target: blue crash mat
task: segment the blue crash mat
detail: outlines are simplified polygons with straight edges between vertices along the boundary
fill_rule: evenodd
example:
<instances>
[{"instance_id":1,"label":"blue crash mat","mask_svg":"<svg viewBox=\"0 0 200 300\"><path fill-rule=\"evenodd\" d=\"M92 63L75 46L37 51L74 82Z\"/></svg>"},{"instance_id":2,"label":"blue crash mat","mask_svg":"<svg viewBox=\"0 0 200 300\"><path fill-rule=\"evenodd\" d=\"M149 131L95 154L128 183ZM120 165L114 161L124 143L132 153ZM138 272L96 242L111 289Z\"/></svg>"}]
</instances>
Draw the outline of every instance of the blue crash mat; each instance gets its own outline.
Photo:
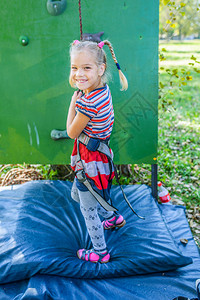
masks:
<instances>
[{"instance_id":1,"label":"blue crash mat","mask_svg":"<svg viewBox=\"0 0 200 300\"><path fill-rule=\"evenodd\" d=\"M158 299L169 300L179 296L196 297L195 282L200 276L200 263L199 252L192 237L185 215L184 208L170 205L158 205L152 197L150 188L144 185L126 186L125 191L130 201L139 214L146 216L145 221L138 219L133 214L123 199L118 187L112 187L112 197L115 204L125 216L127 223L123 229L106 232L106 238L112 257L111 262L105 265L88 263L78 260L76 256L77 247L91 246L79 209L78 204L71 200L70 193L71 183L58 181L36 181L19 186L15 189L0 191L0 238L0 275L1 279L0 292L0 299L86 299L105 299L113 297L117 299ZM180 241L181 237L189 240L188 245L183 245Z\"/></svg>"}]
</instances>

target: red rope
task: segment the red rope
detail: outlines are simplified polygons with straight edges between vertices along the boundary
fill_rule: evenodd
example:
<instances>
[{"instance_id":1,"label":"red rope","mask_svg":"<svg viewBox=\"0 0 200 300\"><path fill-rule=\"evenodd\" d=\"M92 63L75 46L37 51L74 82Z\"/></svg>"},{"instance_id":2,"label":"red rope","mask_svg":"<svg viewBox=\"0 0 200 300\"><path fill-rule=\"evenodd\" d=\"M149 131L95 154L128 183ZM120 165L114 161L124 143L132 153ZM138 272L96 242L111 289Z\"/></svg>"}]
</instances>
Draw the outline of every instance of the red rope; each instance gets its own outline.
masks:
<instances>
[{"instance_id":1,"label":"red rope","mask_svg":"<svg viewBox=\"0 0 200 300\"><path fill-rule=\"evenodd\" d=\"M81 0L79 0L79 13L80 27L80 39L81 41L83 36L82 27L82 20L81 7Z\"/></svg>"}]
</instances>

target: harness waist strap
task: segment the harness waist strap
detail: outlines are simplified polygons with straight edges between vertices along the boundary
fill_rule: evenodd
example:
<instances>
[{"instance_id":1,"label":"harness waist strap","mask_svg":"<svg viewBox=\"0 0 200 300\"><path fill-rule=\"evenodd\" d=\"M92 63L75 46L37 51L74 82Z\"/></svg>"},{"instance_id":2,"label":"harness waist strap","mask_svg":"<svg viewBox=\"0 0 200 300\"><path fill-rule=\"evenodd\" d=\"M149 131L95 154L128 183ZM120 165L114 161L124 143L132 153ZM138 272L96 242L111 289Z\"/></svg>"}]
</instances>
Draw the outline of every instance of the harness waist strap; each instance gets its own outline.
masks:
<instances>
[{"instance_id":1,"label":"harness waist strap","mask_svg":"<svg viewBox=\"0 0 200 300\"><path fill-rule=\"evenodd\" d=\"M111 159L112 159L109 146L105 143L101 141L98 139L93 139L88 136L82 132L78 138L78 141L85 145L87 147L89 143L92 140L90 139L95 140L96 140L98 144L96 149L93 151L98 151L104 154L110 158Z\"/></svg>"}]
</instances>

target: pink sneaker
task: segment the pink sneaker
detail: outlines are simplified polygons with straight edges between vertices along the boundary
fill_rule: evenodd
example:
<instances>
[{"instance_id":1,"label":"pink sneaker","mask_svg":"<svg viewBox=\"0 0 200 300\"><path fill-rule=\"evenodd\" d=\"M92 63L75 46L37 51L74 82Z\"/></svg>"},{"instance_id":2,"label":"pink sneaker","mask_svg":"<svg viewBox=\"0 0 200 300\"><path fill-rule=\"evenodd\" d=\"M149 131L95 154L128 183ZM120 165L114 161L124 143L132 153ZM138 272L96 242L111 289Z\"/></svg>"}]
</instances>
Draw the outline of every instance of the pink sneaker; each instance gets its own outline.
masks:
<instances>
[{"instance_id":1,"label":"pink sneaker","mask_svg":"<svg viewBox=\"0 0 200 300\"><path fill-rule=\"evenodd\" d=\"M112 219L106 220L103 221L102 224L105 230L106 228L106 230L109 229L117 227L120 228L124 226L126 223L126 222L123 217L122 215L115 215Z\"/></svg>"},{"instance_id":2,"label":"pink sneaker","mask_svg":"<svg viewBox=\"0 0 200 300\"><path fill-rule=\"evenodd\" d=\"M89 261L95 263L99 262L101 263L105 263L109 262L110 258L110 254L109 254L106 249L105 253L99 254L96 253L94 249L87 250L85 249L79 249L77 252L77 254L78 258L84 260Z\"/></svg>"}]
</instances>

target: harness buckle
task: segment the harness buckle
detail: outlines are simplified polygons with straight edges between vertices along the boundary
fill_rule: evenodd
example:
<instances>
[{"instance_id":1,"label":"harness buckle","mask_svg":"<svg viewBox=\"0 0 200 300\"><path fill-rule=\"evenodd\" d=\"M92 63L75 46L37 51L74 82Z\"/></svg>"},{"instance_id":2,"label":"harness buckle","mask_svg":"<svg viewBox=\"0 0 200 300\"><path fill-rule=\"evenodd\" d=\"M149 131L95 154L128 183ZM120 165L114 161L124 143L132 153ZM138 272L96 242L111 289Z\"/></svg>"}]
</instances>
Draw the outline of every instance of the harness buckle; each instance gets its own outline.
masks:
<instances>
[{"instance_id":1,"label":"harness buckle","mask_svg":"<svg viewBox=\"0 0 200 300\"><path fill-rule=\"evenodd\" d=\"M86 146L87 149L91 151L96 151L98 148L100 144L100 140L98 139L93 138L89 138L88 142Z\"/></svg>"},{"instance_id":2,"label":"harness buckle","mask_svg":"<svg viewBox=\"0 0 200 300\"><path fill-rule=\"evenodd\" d=\"M81 183L82 183L86 180L86 176L84 171L85 170L81 169L77 171L76 170L75 174L77 178L77 180Z\"/></svg>"}]
</instances>

